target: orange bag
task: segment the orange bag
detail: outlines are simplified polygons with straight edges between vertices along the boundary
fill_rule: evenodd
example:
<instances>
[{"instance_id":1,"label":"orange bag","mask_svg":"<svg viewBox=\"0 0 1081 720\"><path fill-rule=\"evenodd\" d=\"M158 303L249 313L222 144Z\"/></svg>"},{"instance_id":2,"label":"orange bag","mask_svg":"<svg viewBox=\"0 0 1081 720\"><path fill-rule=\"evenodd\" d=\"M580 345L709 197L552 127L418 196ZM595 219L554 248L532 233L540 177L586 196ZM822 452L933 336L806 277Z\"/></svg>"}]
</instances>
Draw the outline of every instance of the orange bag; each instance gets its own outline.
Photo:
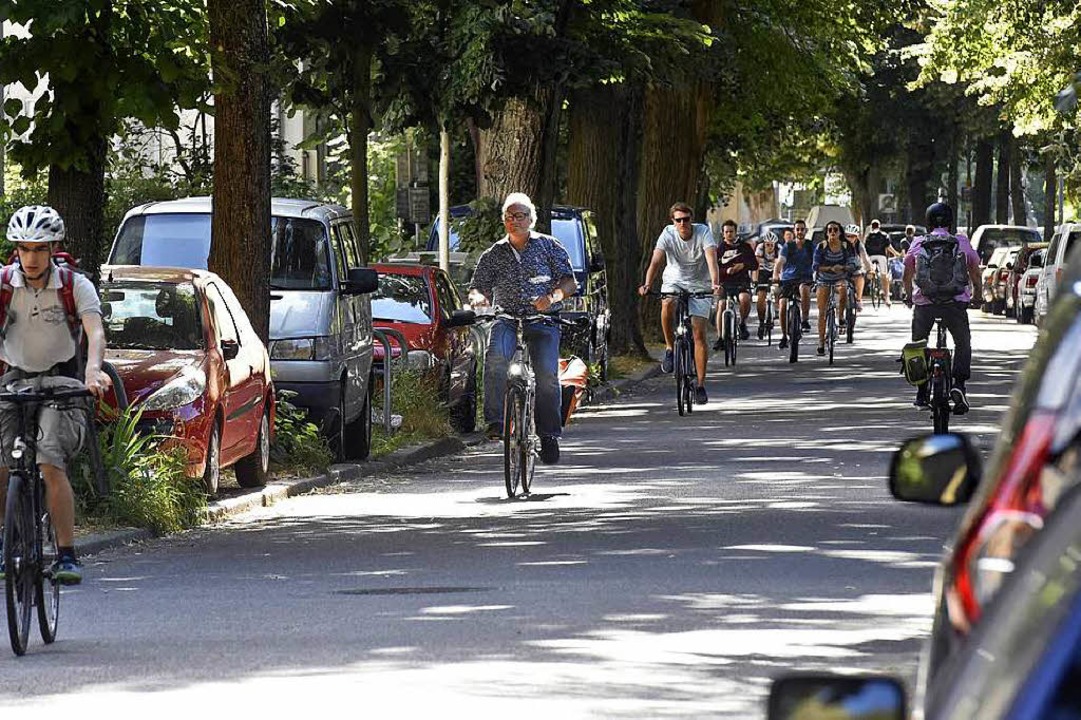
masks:
<instances>
[{"instance_id":1,"label":"orange bag","mask_svg":"<svg viewBox=\"0 0 1081 720\"><path fill-rule=\"evenodd\" d=\"M584 361L577 357L573 356L569 358L559 358L559 378L562 394L562 425L567 425L580 399L586 390L588 382L588 368Z\"/></svg>"}]
</instances>

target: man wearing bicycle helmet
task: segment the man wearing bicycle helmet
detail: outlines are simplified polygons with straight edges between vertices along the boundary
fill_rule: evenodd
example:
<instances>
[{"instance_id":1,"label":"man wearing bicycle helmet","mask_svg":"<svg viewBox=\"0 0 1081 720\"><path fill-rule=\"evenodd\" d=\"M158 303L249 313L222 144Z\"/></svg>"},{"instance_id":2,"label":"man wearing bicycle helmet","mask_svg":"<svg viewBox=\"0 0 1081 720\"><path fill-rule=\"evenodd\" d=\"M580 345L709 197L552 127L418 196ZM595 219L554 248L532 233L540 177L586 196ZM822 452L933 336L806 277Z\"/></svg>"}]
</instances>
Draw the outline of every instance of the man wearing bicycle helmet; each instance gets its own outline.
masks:
<instances>
[{"instance_id":1,"label":"man wearing bicycle helmet","mask_svg":"<svg viewBox=\"0 0 1081 720\"><path fill-rule=\"evenodd\" d=\"M111 384L108 375L102 371L105 343L99 298L91 281L77 272L70 272L70 280L62 280L60 268L53 262L53 255L65 234L64 222L55 210L46 206L26 206L15 212L7 226L7 240L15 245L17 259L4 273L6 311L0 333L0 358L9 368L0 380L0 387L38 384L42 387L84 387L100 399ZM65 467L86 441L86 410L74 407L61 409L42 405L39 413L36 458L46 487L46 502L55 531L58 551L52 567L53 577L62 584L78 584L82 577L74 546L74 497ZM3 455L3 466L0 470L0 508L6 495L7 474L17 422L15 406L0 403L0 445ZM66 291L61 282L71 282L76 318L70 318L61 294ZM84 372L78 371L81 334L85 334L88 349Z\"/></svg>"}]
</instances>

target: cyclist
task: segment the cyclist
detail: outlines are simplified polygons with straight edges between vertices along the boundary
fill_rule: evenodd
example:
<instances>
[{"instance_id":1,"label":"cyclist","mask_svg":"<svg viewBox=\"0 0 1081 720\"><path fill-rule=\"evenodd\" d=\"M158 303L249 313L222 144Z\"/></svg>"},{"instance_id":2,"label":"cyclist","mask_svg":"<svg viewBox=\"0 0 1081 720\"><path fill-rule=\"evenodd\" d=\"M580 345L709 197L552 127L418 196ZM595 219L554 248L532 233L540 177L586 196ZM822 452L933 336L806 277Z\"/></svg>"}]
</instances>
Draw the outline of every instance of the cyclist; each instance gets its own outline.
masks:
<instances>
[{"instance_id":1,"label":"cyclist","mask_svg":"<svg viewBox=\"0 0 1081 720\"><path fill-rule=\"evenodd\" d=\"M765 322L766 298L773 280L774 268L778 256L779 248L777 235L772 231L767 231L762 241L755 250L755 254L757 261L757 269L752 273L754 278L757 292L758 336L759 340L763 339L765 332ZM789 228L785 228L784 233L786 242L794 238L794 232Z\"/></svg>"},{"instance_id":2,"label":"cyclist","mask_svg":"<svg viewBox=\"0 0 1081 720\"><path fill-rule=\"evenodd\" d=\"M863 243L860 239L860 227L855 224L848 224L845 229L845 239L853 250L857 258L857 268L853 275L853 280L855 287L855 310L858 312L862 311L862 299L867 275L873 268Z\"/></svg>"},{"instance_id":3,"label":"cyclist","mask_svg":"<svg viewBox=\"0 0 1081 720\"><path fill-rule=\"evenodd\" d=\"M969 410L966 385L971 373L971 333L967 312L973 289L980 287L980 261L966 234L952 234L954 216L952 208L946 203L936 202L926 209L926 226L930 229L927 235L917 237L912 241L904 260L903 282L906 295L906 303L913 306L911 337L913 341L927 340L936 318L940 317L953 339L955 347L953 362L953 387L950 392L955 414L962 415ZM924 244L936 238L947 238L951 235L957 239L958 251L964 255L968 271L968 283L963 290L944 300L928 298L921 287L915 283L918 257ZM928 388L925 384L918 386L915 406L925 406L928 401Z\"/></svg>"},{"instance_id":4,"label":"cyclist","mask_svg":"<svg viewBox=\"0 0 1081 720\"><path fill-rule=\"evenodd\" d=\"M486 250L479 258L469 287L469 299L474 306L495 305L508 315L557 314L562 308L562 300L575 294L577 287L568 252L554 237L535 232L536 210L529 196L515 191L507 196L502 206L502 216L506 235ZM560 332L559 325L538 319L526 325L524 336L531 356L536 382L535 411L536 429L541 441L540 460L546 464L558 464L561 430L561 392L558 379ZM503 318L493 322L485 358L484 383L484 414L487 438L501 438L507 368L517 346L517 325Z\"/></svg>"},{"instance_id":5,"label":"cyclist","mask_svg":"<svg viewBox=\"0 0 1081 720\"><path fill-rule=\"evenodd\" d=\"M686 204L678 201L668 210L671 222L658 236L644 282L639 288L639 294L643 296L647 294L657 272L663 267L661 291L718 292L718 270L715 241L707 225L693 223L693 210ZM708 403L708 396L704 386L708 355L706 332L711 305L709 298L691 298L689 304L695 347L695 359L697 379L696 404ZM669 373L673 371L673 343L676 299L664 298L661 308L661 322L666 348L662 365L662 372Z\"/></svg>"},{"instance_id":6,"label":"cyclist","mask_svg":"<svg viewBox=\"0 0 1081 720\"><path fill-rule=\"evenodd\" d=\"M864 245L872 267L872 272L876 274L880 280L887 308L891 306L890 290L891 284L891 277L888 263L888 259L893 251L889 235L881 230L879 219L871 220L870 228L864 240Z\"/></svg>"},{"instance_id":7,"label":"cyclist","mask_svg":"<svg viewBox=\"0 0 1081 720\"><path fill-rule=\"evenodd\" d=\"M786 242L780 249L777 260L774 266L773 281L780 284L779 316L782 337L778 346L781 350L788 348L787 321L787 306L789 301L800 302L802 306L802 329L806 332L810 330L809 316L810 304L810 287L814 280L813 271L814 247L806 238L807 225L801 218L795 222L793 228L794 240L788 240L786 231Z\"/></svg>"},{"instance_id":8,"label":"cyclist","mask_svg":"<svg viewBox=\"0 0 1081 720\"><path fill-rule=\"evenodd\" d=\"M740 322L739 327L740 339L745 340L749 338L746 322L750 312L751 299L752 273L757 271L758 265L754 248L746 241L737 237L737 224L729 218L722 225L722 244L717 250L719 265L719 274L722 288L721 297L726 298L732 295L738 297ZM718 337L722 332L723 304L718 304L715 320ZM721 348L721 341L719 336L714 346L715 350Z\"/></svg>"},{"instance_id":9,"label":"cyclist","mask_svg":"<svg viewBox=\"0 0 1081 720\"><path fill-rule=\"evenodd\" d=\"M100 301L91 280L76 272L70 273L76 318L70 318L61 295L63 282L51 256L65 237L64 221L53 208L45 206L24 206L14 213L7 226L7 240L15 245L16 259L10 274L10 292L4 326L0 331L0 357L9 369L0 379L0 385L40 381L42 387L84 387L100 399L112 382L102 368L105 346ZM86 417L84 409L73 408L61 409L44 406L39 411L36 457L45 486L46 502L56 534L57 556L50 571L60 584L79 584L82 576L74 545L74 497L66 471L67 463L78 453L86 439ZM4 458L0 474L0 507L5 507L8 471L19 409L5 402L0 405L0 444ZM80 384L79 371L79 328L87 339L87 357Z\"/></svg>"},{"instance_id":10,"label":"cyclist","mask_svg":"<svg viewBox=\"0 0 1081 720\"><path fill-rule=\"evenodd\" d=\"M826 240L815 248L813 266L816 282L816 295L818 311L818 328L819 344L817 350L819 356L825 356L825 340L827 311L830 293L845 287L850 277L854 278L860 267L856 253L851 244L842 238L842 226L837 221L829 221L826 226ZM842 327L848 300L848 292L842 295L837 307L837 325Z\"/></svg>"}]
</instances>

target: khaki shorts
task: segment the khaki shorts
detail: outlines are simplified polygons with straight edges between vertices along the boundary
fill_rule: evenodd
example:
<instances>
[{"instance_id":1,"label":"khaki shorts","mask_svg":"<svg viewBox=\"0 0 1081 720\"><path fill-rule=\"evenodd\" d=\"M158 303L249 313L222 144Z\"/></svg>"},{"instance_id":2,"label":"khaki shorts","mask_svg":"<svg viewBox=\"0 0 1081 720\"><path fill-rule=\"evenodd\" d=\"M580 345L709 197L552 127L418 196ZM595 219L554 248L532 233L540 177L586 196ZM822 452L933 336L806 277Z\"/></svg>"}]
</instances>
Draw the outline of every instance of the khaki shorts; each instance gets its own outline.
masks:
<instances>
[{"instance_id":1,"label":"khaki shorts","mask_svg":"<svg viewBox=\"0 0 1081 720\"><path fill-rule=\"evenodd\" d=\"M84 398L59 400L60 408L41 404L38 416L38 431L36 447L36 457L38 465L47 464L64 468L85 444L87 435L87 412L84 408L88 400ZM18 413L21 408L32 412L33 405L18 406L12 403L0 403L0 464L13 467L14 463L11 453L18 427ZM16 388L29 387L39 381L42 388L59 387L82 388L82 383L71 378L60 376L50 376L16 381ZM17 376L13 372L0 377L0 386L5 386Z\"/></svg>"}]
</instances>

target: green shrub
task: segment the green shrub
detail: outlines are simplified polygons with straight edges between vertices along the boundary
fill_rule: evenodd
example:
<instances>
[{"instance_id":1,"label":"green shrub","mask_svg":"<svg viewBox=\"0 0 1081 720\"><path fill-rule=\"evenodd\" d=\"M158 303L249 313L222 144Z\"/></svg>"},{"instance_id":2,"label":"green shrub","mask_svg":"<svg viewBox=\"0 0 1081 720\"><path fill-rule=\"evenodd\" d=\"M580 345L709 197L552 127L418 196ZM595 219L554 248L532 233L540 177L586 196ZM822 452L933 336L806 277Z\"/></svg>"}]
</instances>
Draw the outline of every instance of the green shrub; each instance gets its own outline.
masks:
<instances>
[{"instance_id":1,"label":"green shrub","mask_svg":"<svg viewBox=\"0 0 1081 720\"><path fill-rule=\"evenodd\" d=\"M297 395L294 391L278 390L274 428L274 438L270 448L271 462L282 469L293 472L323 471L333 462L333 456L326 439L320 432L318 427L308 419L307 411L294 405L290 400Z\"/></svg>"},{"instance_id":2,"label":"green shrub","mask_svg":"<svg viewBox=\"0 0 1081 720\"><path fill-rule=\"evenodd\" d=\"M388 436L383 432L381 425L377 423L373 430L372 455L377 458L405 445L430 439L443 437L453 434L448 409L441 395L439 376L433 372L423 372L402 368L395 364L391 382L392 414L402 415L402 424L396 432ZM383 399L381 376L377 375L376 389L373 394L373 405L377 418L382 415Z\"/></svg>"}]
</instances>

